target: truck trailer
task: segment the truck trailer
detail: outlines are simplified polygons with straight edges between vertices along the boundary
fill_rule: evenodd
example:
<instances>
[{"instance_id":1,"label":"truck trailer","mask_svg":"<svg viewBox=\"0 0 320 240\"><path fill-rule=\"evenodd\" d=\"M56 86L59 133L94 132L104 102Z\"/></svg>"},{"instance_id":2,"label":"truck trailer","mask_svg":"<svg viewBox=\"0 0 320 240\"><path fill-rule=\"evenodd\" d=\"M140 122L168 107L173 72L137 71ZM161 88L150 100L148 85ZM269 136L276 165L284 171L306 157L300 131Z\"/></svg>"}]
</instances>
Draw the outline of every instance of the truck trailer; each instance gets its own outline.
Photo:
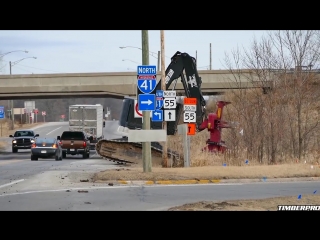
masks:
<instances>
[{"instance_id":1,"label":"truck trailer","mask_svg":"<svg viewBox=\"0 0 320 240\"><path fill-rule=\"evenodd\" d=\"M103 128L105 125L103 115L103 107L101 104L91 105L83 105L79 104L75 105L69 105L69 131L82 131L86 133L88 137L92 136L92 139L90 141L90 149L95 149L95 145L100 139L104 139L103 132Z\"/></svg>"}]
</instances>

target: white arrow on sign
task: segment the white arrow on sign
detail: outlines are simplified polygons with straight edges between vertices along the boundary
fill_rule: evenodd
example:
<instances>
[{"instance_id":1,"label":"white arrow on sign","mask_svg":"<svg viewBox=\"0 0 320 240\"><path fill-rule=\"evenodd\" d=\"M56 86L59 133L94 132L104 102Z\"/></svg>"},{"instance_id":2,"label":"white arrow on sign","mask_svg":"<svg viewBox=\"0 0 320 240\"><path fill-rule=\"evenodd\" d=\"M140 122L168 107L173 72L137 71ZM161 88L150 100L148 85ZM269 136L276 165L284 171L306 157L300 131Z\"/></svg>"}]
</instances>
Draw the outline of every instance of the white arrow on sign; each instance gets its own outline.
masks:
<instances>
[{"instance_id":1,"label":"white arrow on sign","mask_svg":"<svg viewBox=\"0 0 320 240\"><path fill-rule=\"evenodd\" d=\"M149 98L148 101L141 101L141 104L146 104L151 105L153 103Z\"/></svg>"},{"instance_id":2,"label":"white arrow on sign","mask_svg":"<svg viewBox=\"0 0 320 240\"><path fill-rule=\"evenodd\" d=\"M156 116L158 116L159 120L161 117L161 113L157 112L153 114Z\"/></svg>"}]
</instances>

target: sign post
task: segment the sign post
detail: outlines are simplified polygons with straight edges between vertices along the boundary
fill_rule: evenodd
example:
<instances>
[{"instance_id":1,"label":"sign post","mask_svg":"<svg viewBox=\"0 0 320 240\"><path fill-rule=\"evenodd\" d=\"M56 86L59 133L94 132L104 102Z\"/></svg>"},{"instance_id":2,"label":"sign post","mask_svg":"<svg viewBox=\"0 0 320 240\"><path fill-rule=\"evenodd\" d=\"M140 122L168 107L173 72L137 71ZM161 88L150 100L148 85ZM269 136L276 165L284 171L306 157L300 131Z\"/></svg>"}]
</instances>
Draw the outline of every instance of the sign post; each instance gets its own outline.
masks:
<instances>
[{"instance_id":1,"label":"sign post","mask_svg":"<svg viewBox=\"0 0 320 240\"><path fill-rule=\"evenodd\" d=\"M44 123L45 121L46 111L42 111L43 121Z\"/></svg>"},{"instance_id":2,"label":"sign post","mask_svg":"<svg viewBox=\"0 0 320 240\"><path fill-rule=\"evenodd\" d=\"M156 110L156 99L155 94L150 94L155 90L157 82L156 81L156 66L147 65L137 66L137 88L138 110L143 112L143 130L150 130L150 111ZM143 168L144 172L151 172L152 165L151 152L151 141L144 141L146 142L140 141L143 142L142 148ZM148 63L148 53L145 48L148 47L146 43L143 46L143 64ZM143 35L148 33L142 32L142 36ZM131 136L135 139L134 135ZM144 41L145 40L143 37L143 43Z\"/></svg>"},{"instance_id":3,"label":"sign post","mask_svg":"<svg viewBox=\"0 0 320 240\"><path fill-rule=\"evenodd\" d=\"M0 106L0 119L4 119L5 117L5 115L4 106ZM2 121L0 125L1 125L1 138L2 136Z\"/></svg>"},{"instance_id":4,"label":"sign post","mask_svg":"<svg viewBox=\"0 0 320 240\"><path fill-rule=\"evenodd\" d=\"M190 135L195 135L196 129L196 109L197 99L195 98L184 98L184 111L183 115L184 123L184 127L179 131L183 134L184 152L184 167L190 167Z\"/></svg>"},{"instance_id":5,"label":"sign post","mask_svg":"<svg viewBox=\"0 0 320 240\"><path fill-rule=\"evenodd\" d=\"M34 109L34 113L36 114L35 119L35 123L37 123L37 121L38 109Z\"/></svg>"}]
</instances>

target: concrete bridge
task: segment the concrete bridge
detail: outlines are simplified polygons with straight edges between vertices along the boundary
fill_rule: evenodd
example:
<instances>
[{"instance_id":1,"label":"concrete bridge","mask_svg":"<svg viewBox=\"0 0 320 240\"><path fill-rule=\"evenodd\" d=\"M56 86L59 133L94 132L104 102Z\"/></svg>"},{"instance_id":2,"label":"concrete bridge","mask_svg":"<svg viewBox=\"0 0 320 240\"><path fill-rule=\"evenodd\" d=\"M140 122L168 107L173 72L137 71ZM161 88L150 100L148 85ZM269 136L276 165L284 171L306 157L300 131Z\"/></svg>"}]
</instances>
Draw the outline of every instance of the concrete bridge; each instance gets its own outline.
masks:
<instances>
[{"instance_id":1,"label":"concrete bridge","mask_svg":"<svg viewBox=\"0 0 320 240\"><path fill-rule=\"evenodd\" d=\"M0 75L0 100L6 99L10 100L17 99L44 99L53 98L96 97L117 98L122 99L126 96L136 96L137 72L103 72L101 73L81 73L59 74L39 74L17 75ZM241 78L236 81L234 76L228 70L198 70L199 74L202 79L202 91L204 95L210 95L221 94L229 89L250 88L257 86L246 79L250 74L250 70L242 70ZM184 93L183 87L179 78L176 88L177 93ZM159 71L157 77L158 80L162 77Z\"/></svg>"}]
</instances>

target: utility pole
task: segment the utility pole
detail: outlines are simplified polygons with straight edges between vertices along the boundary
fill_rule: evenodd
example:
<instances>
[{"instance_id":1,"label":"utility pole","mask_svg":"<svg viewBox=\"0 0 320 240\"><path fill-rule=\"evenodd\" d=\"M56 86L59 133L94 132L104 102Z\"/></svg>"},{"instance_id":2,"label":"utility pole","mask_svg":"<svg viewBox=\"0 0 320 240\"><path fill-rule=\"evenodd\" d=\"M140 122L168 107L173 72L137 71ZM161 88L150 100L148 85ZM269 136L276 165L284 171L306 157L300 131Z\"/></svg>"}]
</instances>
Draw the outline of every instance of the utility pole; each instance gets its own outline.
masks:
<instances>
[{"instance_id":1,"label":"utility pole","mask_svg":"<svg viewBox=\"0 0 320 240\"><path fill-rule=\"evenodd\" d=\"M151 154L151 142L143 142L142 145L142 149L143 167L143 171L146 172L151 172L152 163ZM149 65L149 49L148 34L148 30L142 30L142 65ZM150 111L143 111L143 124L142 126L143 130L150 130Z\"/></svg>"},{"instance_id":2,"label":"utility pole","mask_svg":"<svg viewBox=\"0 0 320 240\"><path fill-rule=\"evenodd\" d=\"M163 91L166 91L165 72L165 49L164 30L160 30L161 51L161 87ZM162 159L163 157L162 166L164 167L168 167L168 159L167 146L167 142L166 140L163 144L162 153ZM163 121L163 128L166 132L167 130L167 125L166 121Z\"/></svg>"},{"instance_id":3,"label":"utility pole","mask_svg":"<svg viewBox=\"0 0 320 240\"><path fill-rule=\"evenodd\" d=\"M158 60L157 67L157 71L160 71L160 58L161 54L159 50L158 52Z\"/></svg>"},{"instance_id":4,"label":"utility pole","mask_svg":"<svg viewBox=\"0 0 320 240\"><path fill-rule=\"evenodd\" d=\"M212 55L211 46L211 42L210 44L210 70L212 70Z\"/></svg>"},{"instance_id":5,"label":"utility pole","mask_svg":"<svg viewBox=\"0 0 320 240\"><path fill-rule=\"evenodd\" d=\"M10 129L13 130L14 128L14 115L13 108L14 108L13 104L13 100L10 100L10 106L11 110L10 115L11 113L10 117L11 115L11 122L10 126L11 124ZM12 65L11 61L9 61L10 71L10 77L12 74Z\"/></svg>"}]
</instances>

